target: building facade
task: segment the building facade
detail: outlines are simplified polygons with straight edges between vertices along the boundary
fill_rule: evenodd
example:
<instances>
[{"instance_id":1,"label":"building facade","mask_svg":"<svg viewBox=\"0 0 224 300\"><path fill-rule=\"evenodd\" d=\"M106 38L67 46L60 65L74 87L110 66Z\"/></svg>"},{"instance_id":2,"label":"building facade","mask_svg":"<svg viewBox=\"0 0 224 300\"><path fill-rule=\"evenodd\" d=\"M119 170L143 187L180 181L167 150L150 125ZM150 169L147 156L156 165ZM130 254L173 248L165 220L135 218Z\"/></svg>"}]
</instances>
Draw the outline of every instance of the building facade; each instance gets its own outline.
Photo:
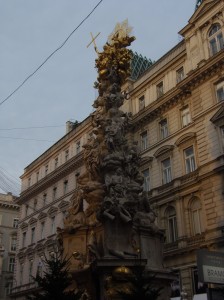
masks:
<instances>
[{"instance_id":1,"label":"building facade","mask_svg":"<svg viewBox=\"0 0 224 300\"><path fill-rule=\"evenodd\" d=\"M224 0L206 0L197 5L197 9L187 24L179 33L183 37L182 41L152 65L138 78L128 80L123 87L128 96L123 106L124 112L132 112L133 117L131 123L129 135L130 141L138 141L141 158L141 170L144 177L144 189L149 193L151 203L157 214L157 224L167 233L164 248L164 266L173 269L179 278L179 282L173 285L173 296L178 296L181 290L186 290L188 300L200 293L204 294L207 287L198 281L196 254L199 248L224 252L224 207L223 200L224 134L224 44L223 40L224 30ZM19 226L19 245L16 268L16 277L17 285L13 291L15 299L23 299L25 293L34 287L30 276L43 269L41 258L44 253L53 251L57 238L57 227L63 228L63 219L70 204L70 200L76 188L76 177L84 172L82 147L92 134L91 117L76 125L69 124L67 134L26 168L22 177L22 192L18 202L21 207Z\"/></svg>"},{"instance_id":2,"label":"building facade","mask_svg":"<svg viewBox=\"0 0 224 300\"><path fill-rule=\"evenodd\" d=\"M0 194L0 300L10 299L8 295L10 295L13 284L13 276L15 264L15 260L17 243L17 235L19 215L19 206L15 202L16 197L15 197L10 193L6 194Z\"/></svg>"}]
</instances>

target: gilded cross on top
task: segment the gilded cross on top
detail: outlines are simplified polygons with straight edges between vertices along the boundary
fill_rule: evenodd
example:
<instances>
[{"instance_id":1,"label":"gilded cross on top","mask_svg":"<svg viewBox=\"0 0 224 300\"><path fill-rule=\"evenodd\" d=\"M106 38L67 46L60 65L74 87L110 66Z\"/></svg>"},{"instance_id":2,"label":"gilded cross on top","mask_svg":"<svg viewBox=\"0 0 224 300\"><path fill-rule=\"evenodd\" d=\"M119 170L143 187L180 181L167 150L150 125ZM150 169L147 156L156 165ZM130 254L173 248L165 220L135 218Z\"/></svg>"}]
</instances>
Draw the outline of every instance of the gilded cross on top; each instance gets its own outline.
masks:
<instances>
[{"instance_id":1,"label":"gilded cross on top","mask_svg":"<svg viewBox=\"0 0 224 300\"><path fill-rule=\"evenodd\" d=\"M98 36L99 36L100 32L94 37L92 33L92 31L90 34L92 39L91 42L87 45L87 49L92 43L94 44L94 48L97 54L98 53L99 53L97 48L96 43L95 41Z\"/></svg>"}]
</instances>

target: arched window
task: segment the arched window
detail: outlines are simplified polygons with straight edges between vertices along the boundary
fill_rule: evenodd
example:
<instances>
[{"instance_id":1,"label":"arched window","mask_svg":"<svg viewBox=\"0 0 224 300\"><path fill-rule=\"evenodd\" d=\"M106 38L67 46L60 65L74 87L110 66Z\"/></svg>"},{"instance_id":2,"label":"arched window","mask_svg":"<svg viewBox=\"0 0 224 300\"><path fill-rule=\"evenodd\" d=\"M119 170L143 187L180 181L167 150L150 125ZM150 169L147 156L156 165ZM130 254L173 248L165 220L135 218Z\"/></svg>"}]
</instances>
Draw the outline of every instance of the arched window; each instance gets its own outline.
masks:
<instances>
[{"instance_id":1,"label":"arched window","mask_svg":"<svg viewBox=\"0 0 224 300\"><path fill-rule=\"evenodd\" d=\"M173 206L169 206L166 211L167 227L167 242L171 243L176 241L178 237L177 227L176 212L174 207Z\"/></svg>"},{"instance_id":2,"label":"arched window","mask_svg":"<svg viewBox=\"0 0 224 300\"><path fill-rule=\"evenodd\" d=\"M201 218L201 204L199 199L195 197L192 201L191 204L190 209L191 207L191 213L192 231L193 235L201 234L202 233Z\"/></svg>"},{"instance_id":3,"label":"arched window","mask_svg":"<svg viewBox=\"0 0 224 300\"><path fill-rule=\"evenodd\" d=\"M224 47L223 35L221 30L221 26L218 24L214 24L211 28L208 35L209 39L210 53L212 57L214 55Z\"/></svg>"}]
</instances>

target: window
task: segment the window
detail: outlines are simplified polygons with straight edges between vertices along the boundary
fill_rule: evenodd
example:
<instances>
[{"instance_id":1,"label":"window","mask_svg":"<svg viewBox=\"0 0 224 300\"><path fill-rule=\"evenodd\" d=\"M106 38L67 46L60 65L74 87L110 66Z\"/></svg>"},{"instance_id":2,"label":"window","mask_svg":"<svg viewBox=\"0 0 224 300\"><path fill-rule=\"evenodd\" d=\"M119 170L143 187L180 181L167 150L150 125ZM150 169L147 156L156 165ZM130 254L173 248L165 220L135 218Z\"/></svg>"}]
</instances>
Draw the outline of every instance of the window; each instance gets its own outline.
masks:
<instances>
[{"instance_id":1,"label":"window","mask_svg":"<svg viewBox=\"0 0 224 300\"><path fill-rule=\"evenodd\" d=\"M191 121L190 111L188 106L187 106L181 110L182 128L183 127L184 127L188 125Z\"/></svg>"},{"instance_id":2,"label":"window","mask_svg":"<svg viewBox=\"0 0 224 300\"><path fill-rule=\"evenodd\" d=\"M13 221L13 228L18 228L18 224L19 220L18 218L14 218Z\"/></svg>"},{"instance_id":3,"label":"window","mask_svg":"<svg viewBox=\"0 0 224 300\"><path fill-rule=\"evenodd\" d=\"M40 235L41 233L41 239L44 239L45 237L45 231L44 233L45 229L45 222L42 222L41 225Z\"/></svg>"},{"instance_id":4,"label":"window","mask_svg":"<svg viewBox=\"0 0 224 300\"><path fill-rule=\"evenodd\" d=\"M5 289L6 296L11 294L12 293L13 283L14 282L7 282Z\"/></svg>"},{"instance_id":5,"label":"window","mask_svg":"<svg viewBox=\"0 0 224 300\"><path fill-rule=\"evenodd\" d=\"M224 151L224 126L221 126L220 129L221 138L222 148Z\"/></svg>"},{"instance_id":6,"label":"window","mask_svg":"<svg viewBox=\"0 0 224 300\"><path fill-rule=\"evenodd\" d=\"M26 245L26 232L23 232L22 237L22 247L25 247Z\"/></svg>"},{"instance_id":7,"label":"window","mask_svg":"<svg viewBox=\"0 0 224 300\"><path fill-rule=\"evenodd\" d=\"M143 186L143 190L147 192L148 191L150 191L150 180L149 173L149 169L147 169L142 172L144 179Z\"/></svg>"},{"instance_id":8,"label":"window","mask_svg":"<svg viewBox=\"0 0 224 300\"><path fill-rule=\"evenodd\" d=\"M77 142L76 143L76 154L80 153L81 149L81 142L79 141Z\"/></svg>"},{"instance_id":9,"label":"window","mask_svg":"<svg viewBox=\"0 0 224 300\"><path fill-rule=\"evenodd\" d=\"M10 250L14 252L15 251L16 251L17 237L11 237L11 245Z\"/></svg>"},{"instance_id":10,"label":"window","mask_svg":"<svg viewBox=\"0 0 224 300\"><path fill-rule=\"evenodd\" d=\"M157 94L157 98L161 97L161 95L162 97L164 93L163 82L160 82L156 87Z\"/></svg>"},{"instance_id":11,"label":"window","mask_svg":"<svg viewBox=\"0 0 224 300\"><path fill-rule=\"evenodd\" d=\"M20 264L20 277L19 275L20 285L24 284L23 283L23 273L24 265L22 264Z\"/></svg>"},{"instance_id":12,"label":"window","mask_svg":"<svg viewBox=\"0 0 224 300\"><path fill-rule=\"evenodd\" d=\"M55 224L55 217L54 215L51 219L51 232L53 235L56 231L54 230L56 229Z\"/></svg>"},{"instance_id":13,"label":"window","mask_svg":"<svg viewBox=\"0 0 224 300\"><path fill-rule=\"evenodd\" d=\"M27 204L25 207L25 216L28 216L28 210L29 208Z\"/></svg>"},{"instance_id":14,"label":"window","mask_svg":"<svg viewBox=\"0 0 224 300\"><path fill-rule=\"evenodd\" d=\"M215 55L218 52L224 47L222 31L221 30L221 26L218 24L214 24L210 30L209 33L209 40L210 52L211 56Z\"/></svg>"},{"instance_id":15,"label":"window","mask_svg":"<svg viewBox=\"0 0 224 300\"><path fill-rule=\"evenodd\" d=\"M47 205L46 204L47 198L47 194L45 194L47 193L43 194L43 206Z\"/></svg>"},{"instance_id":16,"label":"window","mask_svg":"<svg viewBox=\"0 0 224 300\"><path fill-rule=\"evenodd\" d=\"M40 181L39 180L39 172L40 171L36 172L36 182Z\"/></svg>"},{"instance_id":17,"label":"window","mask_svg":"<svg viewBox=\"0 0 224 300\"><path fill-rule=\"evenodd\" d=\"M2 215L0 215L0 225L2 225ZM14 223L13 222L13 224L14 224ZM13 227L14 227L14 226L13 225Z\"/></svg>"},{"instance_id":18,"label":"window","mask_svg":"<svg viewBox=\"0 0 224 300\"><path fill-rule=\"evenodd\" d=\"M185 169L186 173L187 174L194 171L196 168L194 152L193 146L190 147L184 150L185 165Z\"/></svg>"},{"instance_id":19,"label":"window","mask_svg":"<svg viewBox=\"0 0 224 300\"><path fill-rule=\"evenodd\" d=\"M168 126L167 119L164 119L159 122L160 130L160 135L161 139L163 139L167 137L168 135Z\"/></svg>"},{"instance_id":20,"label":"window","mask_svg":"<svg viewBox=\"0 0 224 300\"><path fill-rule=\"evenodd\" d=\"M206 294L207 292L208 284L200 282L198 278L198 271L197 267L194 267L192 270L192 276L193 282L194 294Z\"/></svg>"},{"instance_id":21,"label":"window","mask_svg":"<svg viewBox=\"0 0 224 300\"><path fill-rule=\"evenodd\" d=\"M34 202L33 207L34 213L37 209L37 199L34 199Z\"/></svg>"},{"instance_id":22,"label":"window","mask_svg":"<svg viewBox=\"0 0 224 300\"><path fill-rule=\"evenodd\" d=\"M43 273L43 264L41 260L38 262L37 269L37 274L38 276L42 277Z\"/></svg>"},{"instance_id":23,"label":"window","mask_svg":"<svg viewBox=\"0 0 224 300\"><path fill-rule=\"evenodd\" d=\"M67 180L65 181L64 182L64 196L68 191L68 180Z\"/></svg>"},{"instance_id":24,"label":"window","mask_svg":"<svg viewBox=\"0 0 224 300\"><path fill-rule=\"evenodd\" d=\"M57 197L57 187L54 187L53 190L53 202Z\"/></svg>"},{"instance_id":25,"label":"window","mask_svg":"<svg viewBox=\"0 0 224 300\"><path fill-rule=\"evenodd\" d=\"M33 281L32 280L33 266L33 260L30 260L29 265L29 282Z\"/></svg>"},{"instance_id":26,"label":"window","mask_svg":"<svg viewBox=\"0 0 224 300\"><path fill-rule=\"evenodd\" d=\"M32 186L31 185L31 178L28 178L28 187Z\"/></svg>"},{"instance_id":27,"label":"window","mask_svg":"<svg viewBox=\"0 0 224 300\"><path fill-rule=\"evenodd\" d=\"M171 174L171 162L170 158L168 158L166 159L161 162L162 166L162 180L163 184L169 183L172 179Z\"/></svg>"},{"instance_id":28,"label":"window","mask_svg":"<svg viewBox=\"0 0 224 300\"><path fill-rule=\"evenodd\" d=\"M216 85L216 95L218 102L220 102L224 100L224 81L221 82Z\"/></svg>"},{"instance_id":29,"label":"window","mask_svg":"<svg viewBox=\"0 0 224 300\"><path fill-rule=\"evenodd\" d=\"M45 175L49 174L48 173L48 165L46 165L45 168Z\"/></svg>"},{"instance_id":30,"label":"window","mask_svg":"<svg viewBox=\"0 0 224 300\"><path fill-rule=\"evenodd\" d=\"M148 135L147 131L143 131L145 132L141 133L140 137L141 141L141 151L143 151L147 149L148 147Z\"/></svg>"},{"instance_id":31,"label":"window","mask_svg":"<svg viewBox=\"0 0 224 300\"><path fill-rule=\"evenodd\" d=\"M35 241L35 227L31 228L31 243L32 245Z\"/></svg>"},{"instance_id":32,"label":"window","mask_svg":"<svg viewBox=\"0 0 224 300\"><path fill-rule=\"evenodd\" d=\"M140 97L139 100L139 110L140 110L144 109L145 105L145 96L144 95Z\"/></svg>"},{"instance_id":33,"label":"window","mask_svg":"<svg viewBox=\"0 0 224 300\"><path fill-rule=\"evenodd\" d=\"M67 150L69 149L65 150L65 162L68 161L69 157L69 150Z\"/></svg>"},{"instance_id":34,"label":"window","mask_svg":"<svg viewBox=\"0 0 224 300\"><path fill-rule=\"evenodd\" d=\"M10 257L9 260L9 272L14 272L15 264L15 258L14 257Z\"/></svg>"},{"instance_id":35,"label":"window","mask_svg":"<svg viewBox=\"0 0 224 300\"><path fill-rule=\"evenodd\" d=\"M177 83L178 83L184 79L184 68L182 67L176 71L176 79Z\"/></svg>"},{"instance_id":36,"label":"window","mask_svg":"<svg viewBox=\"0 0 224 300\"><path fill-rule=\"evenodd\" d=\"M58 166L58 158L59 157L55 158L54 164L55 170Z\"/></svg>"},{"instance_id":37,"label":"window","mask_svg":"<svg viewBox=\"0 0 224 300\"><path fill-rule=\"evenodd\" d=\"M191 209L192 227L192 231L193 235L201 234L202 233L201 220L201 204L199 200L200 199L195 198L192 202L191 205Z\"/></svg>"},{"instance_id":38,"label":"window","mask_svg":"<svg viewBox=\"0 0 224 300\"><path fill-rule=\"evenodd\" d=\"M169 207L166 212L167 218L167 240L170 244L171 243L176 241L178 236L177 231L177 225L176 216L176 212L174 207Z\"/></svg>"}]
</instances>

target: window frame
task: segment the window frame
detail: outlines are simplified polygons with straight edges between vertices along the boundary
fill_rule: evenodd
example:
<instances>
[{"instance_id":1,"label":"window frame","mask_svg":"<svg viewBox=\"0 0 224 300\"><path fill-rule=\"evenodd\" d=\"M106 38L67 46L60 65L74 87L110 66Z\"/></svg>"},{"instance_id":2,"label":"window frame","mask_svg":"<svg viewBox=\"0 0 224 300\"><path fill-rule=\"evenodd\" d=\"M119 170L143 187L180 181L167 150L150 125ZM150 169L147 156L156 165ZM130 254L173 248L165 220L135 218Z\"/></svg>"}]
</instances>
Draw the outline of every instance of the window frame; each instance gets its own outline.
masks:
<instances>
[{"instance_id":1,"label":"window frame","mask_svg":"<svg viewBox=\"0 0 224 300\"><path fill-rule=\"evenodd\" d=\"M15 269L15 264L16 262L15 257L9 256L9 263L8 268L9 272L12 272L13 273Z\"/></svg>"},{"instance_id":2,"label":"window frame","mask_svg":"<svg viewBox=\"0 0 224 300\"><path fill-rule=\"evenodd\" d=\"M12 252L16 252L17 246L17 237L15 236L11 236L10 243L10 251Z\"/></svg>"},{"instance_id":3,"label":"window frame","mask_svg":"<svg viewBox=\"0 0 224 300\"><path fill-rule=\"evenodd\" d=\"M189 105L185 105L187 106L182 107L180 111L181 117L181 124L182 128L186 127L187 126L192 122L191 113Z\"/></svg>"},{"instance_id":4,"label":"window frame","mask_svg":"<svg viewBox=\"0 0 224 300\"><path fill-rule=\"evenodd\" d=\"M188 174L195 171L197 168L196 162L196 158L195 154L194 147L193 145L189 146L187 148L183 149L184 158L185 168L185 173ZM187 149L188 150L191 149L192 149L192 154L187 156L186 153ZM193 159L193 164L192 161L192 157Z\"/></svg>"},{"instance_id":5,"label":"window frame","mask_svg":"<svg viewBox=\"0 0 224 300\"><path fill-rule=\"evenodd\" d=\"M222 28L220 24L218 23L214 23L210 28L208 32L208 36L209 50L210 56L214 56L216 54L224 48L224 42ZM215 32L212 32L213 31Z\"/></svg>"},{"instance_id":6,"label":"window frame","mask_svg":"<svg viewBox=\"0 0 224 300\"><path fill-rule=\"evenodd\" d=\"M157 99L163 96L164 94L164 84L162 80L161 82L159 82L156 86L156 91Z\"/></svg>"},{"instance_id":7,"label":"window frame","mask_svg":"<svg viewBox=\"0 0 224 300\"><path fill-rule=\"evenodd\" d=\"M168 123L168 122L167 118L163 118L163 119L159 121L159 131L160 139L164 139L169 136ZM163 122L166 121L165 126L163 126Z\"/></svg>"},{"instance_id":8,"label":"window frame","mask_svg":"<svg viewBox=\"0 0 224 300\"><path fill-rule=\"evenodd\" d=\"M184 68L182 65L180 68L176 70L176 81L177 83L181 82L184 78L185 77Z\"/></svg>"},{"instance_id":9,"label":"window frame","mask_svg":"<svg viewBox=\"0 0 224 300\"><path fill-rule=\"evenodd\" d=\"M138 98L139 110L140 111L144 109L145 107L145 95L142 95L142 96Z\"/></svg>"},{"instance_id":10,"label":"window frame","mask_svg":"<svg viewBox=\"0 0 224 300\"><path fill-rule=\"evenodd\" d=\"M171 162L171 158L170 156L166 158L162 160L161 161L162 180L162 184L167 184L171 182L172 180L172 171ZM165 167L165 166L164 162L169 160L169 162L170 162L168 167Z\"/></svg>"},{"instance_id":11,"label":"window frame","mask_svg":"<svg viewBox=\"0 0 224 300\"><path fill-rule=\"evenodd\" d=\"M13 218L13 223L12 227L14 228L18 228L19 218Z\"/></svg>"},{"instance_id":12,"label":"window frame","mask_svg":"<svg viewBox=\"0 0 224 300\"><path fill-rule=\"evenodd\" d=\"M147 169L142 170L142 174L144 179L143 186L143 191L148 192L150 191L151 187L150 176L150 172L149 168L145 168ZM147 176L144 175L146 174ZM146 173L147 171L147 175Z\"/></svg>"},{"instance_id":13,"label":"window frame","mask_svg":"<svg viewBox=\"0 0 224 300\"><path fill-rule=\"evenodd\" d=\"M145 151L149 146L148 135L148 130L146 130L140 133L140 139L141 151Z\"/></svg>"},{"instance_id":14,"label":"window frame","mask_svg":"<svg viewBox=\"0 0 224 300\"><path fill-rule=\"evenodd\" d=\"M215 89L216 99L218 103L222 103L224 100L224 80L223 80L219 81L219 82L215 84Z\"/></svg>"},{"instance_id":15,"label":"window frame","mask_svg":"<svg viewBox=\"0 0 224 300\"><path fill-rule=\"evenodd\" d=\"M36 229L37 228L33 227L31 229L31 244L35 243L35 239Z\"/></svg>"},{"instance_id":16,"label":"window frame","mask_svg":"<svg viewBox=\"0 0 224 300\"><path fill-rule=\"evenodd\" d=\"M167 242L169 243L173 243L177 241L178 239L178 235L177 218L176 210L173 206L169 206L166 211L167 227Z\"/></svg>"}]
</instances>

